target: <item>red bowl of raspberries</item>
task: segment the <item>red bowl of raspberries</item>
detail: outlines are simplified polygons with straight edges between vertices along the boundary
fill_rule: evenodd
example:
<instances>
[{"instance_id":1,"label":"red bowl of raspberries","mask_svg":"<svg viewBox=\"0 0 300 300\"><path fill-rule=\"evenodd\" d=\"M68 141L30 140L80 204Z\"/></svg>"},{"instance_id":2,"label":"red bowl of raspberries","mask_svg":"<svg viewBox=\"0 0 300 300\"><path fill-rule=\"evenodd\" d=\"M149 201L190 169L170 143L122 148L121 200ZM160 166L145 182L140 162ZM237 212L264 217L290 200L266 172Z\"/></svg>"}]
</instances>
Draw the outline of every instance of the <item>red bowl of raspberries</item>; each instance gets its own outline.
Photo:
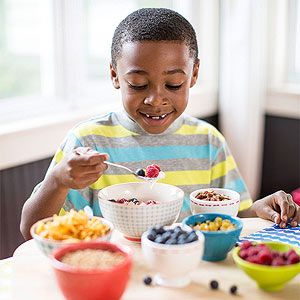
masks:
<instances>
[{"instance_id":1,"label":"red bowl of raspberries","mask_svg":"<svg viewBox=\"0 0 300 300\"><path fill-rule=\"evenodd\" d=\"M233 250L233 258L236 264L250 277L255 280L259 288L268 291L277 291L282 289L286 283L300 273L300 248L279 242L264 242L256 243L248 241L245 241Z\"/></svg>"}]
</instances>

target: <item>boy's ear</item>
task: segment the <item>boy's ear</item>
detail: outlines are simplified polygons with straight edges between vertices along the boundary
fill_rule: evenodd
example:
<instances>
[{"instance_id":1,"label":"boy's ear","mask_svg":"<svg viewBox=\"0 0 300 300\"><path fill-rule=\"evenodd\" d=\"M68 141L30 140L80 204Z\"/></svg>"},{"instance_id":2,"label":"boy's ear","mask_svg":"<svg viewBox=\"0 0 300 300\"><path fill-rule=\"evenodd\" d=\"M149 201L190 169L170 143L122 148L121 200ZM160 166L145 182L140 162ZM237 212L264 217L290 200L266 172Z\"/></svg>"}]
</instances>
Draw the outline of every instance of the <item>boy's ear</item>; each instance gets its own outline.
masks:
<instances>
[{"instance_id":1,"label":"boy's ear","mask_svg":"<svg viewBox=\"0 0 300 300\"><path fill-rule=\"evenodd\" d=\"M110 75L114 88L119 89L120 87L119 81L116 70L114 68L111 63L110 65Z\"/></svg>"},{"instance_id":2,"label":"boy's ear","mask_svg":"<svg viewBox=\"0 0 300 300\"><path fill-rule=\"evenodd\" d=\"M198 75L200 65L200 61L197 57L196 63L195 61L193 68L193 73L192 75L190 87L193 87L197 81Z\"/></svg>"}]
</instances>

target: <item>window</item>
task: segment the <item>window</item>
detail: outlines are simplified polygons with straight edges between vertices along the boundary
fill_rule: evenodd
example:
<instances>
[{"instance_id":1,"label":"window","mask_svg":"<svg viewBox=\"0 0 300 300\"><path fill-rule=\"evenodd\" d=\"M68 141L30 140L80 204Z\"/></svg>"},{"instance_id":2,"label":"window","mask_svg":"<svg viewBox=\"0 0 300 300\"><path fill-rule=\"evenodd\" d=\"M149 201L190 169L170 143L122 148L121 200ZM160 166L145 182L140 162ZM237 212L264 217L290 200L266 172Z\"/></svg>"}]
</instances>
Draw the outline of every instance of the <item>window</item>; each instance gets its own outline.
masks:
<instances>
[{"instance_id":1,"label":"window","mask_svg":"<svg viewBox=\"0 0 300 300\"><path fill-rule=\"evenodd\" d=\"M0 89L0 100L7 98L23 96L39 95L44 93L48 78L44 78L43 74L50 74L46 70L50 63L49 50L52 46L52 40L49 31L49 24L48 5L47 1L31 0L9 0L11 1L0 0L0 76L1 80Z\"/></svg>"},{"instance_id":2,"label":"window","mask_svg":"<svg viewBox=\"0 0 300 300\"><path fill-rule=\"evenodd\" d=\"M299 1L294 0L290 0L289 7L289 18L288 47L289 50L288 55L288 64L289 68L288 73L288 80L292 82L296 82L300 83L300 5Z\"/></svg>"}]
</instances>

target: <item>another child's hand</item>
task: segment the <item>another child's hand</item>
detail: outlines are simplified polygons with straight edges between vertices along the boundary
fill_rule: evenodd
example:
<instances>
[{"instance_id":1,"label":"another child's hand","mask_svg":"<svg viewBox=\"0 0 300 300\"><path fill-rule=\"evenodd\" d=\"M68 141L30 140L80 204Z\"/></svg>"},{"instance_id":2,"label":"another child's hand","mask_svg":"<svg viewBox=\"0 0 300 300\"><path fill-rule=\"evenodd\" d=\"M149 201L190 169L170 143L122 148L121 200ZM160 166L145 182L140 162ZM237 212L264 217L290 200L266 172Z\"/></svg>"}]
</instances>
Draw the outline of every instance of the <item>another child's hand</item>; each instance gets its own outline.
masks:
<instances>
[{"instance_id":1,"label":"another child's hand","mask_svg":"<svg viewBox=\"0 0 300 300\"><path fill-rule=\"evenodd\" d=\"M300 221L300 208L293 200L291 195L286 193L283 191L279 191L262 199L255 201L251 209L258 215L256 216L266 219L272 220L282 228L285 228L288 222L294 227L297 226Z\"/></svg>"},{"instance_id":2,"label":"another child's hand","mask_svg":"<svg viewBox=\"0 0 300 300\"><path fill-rule=\"evenodd\" d=\"M59 185L60 185L66 188L79 189L85 188L93 183L98 180L98 179L108 167L103 161L108 160L108 154L103 153L99 153L87 147L80 147L75 149L58 164L54 169L52 173Z\"/></svg>"}]
</instances>

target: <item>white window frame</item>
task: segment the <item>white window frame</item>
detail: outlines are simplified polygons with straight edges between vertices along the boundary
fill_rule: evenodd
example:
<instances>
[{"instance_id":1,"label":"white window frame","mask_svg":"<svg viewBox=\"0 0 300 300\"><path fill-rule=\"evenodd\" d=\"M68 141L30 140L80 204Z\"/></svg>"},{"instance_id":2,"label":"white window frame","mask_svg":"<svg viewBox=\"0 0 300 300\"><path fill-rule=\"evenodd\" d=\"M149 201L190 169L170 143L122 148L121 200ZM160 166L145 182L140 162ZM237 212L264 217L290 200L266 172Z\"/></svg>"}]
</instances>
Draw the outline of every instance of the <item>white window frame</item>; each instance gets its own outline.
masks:
<instances>
[{"instance_id":1,"label":"white window frame","mask_svg":"<svg viewBox=\"0 0 300 300\"><path fill-rule=\"evenodd\" d=\"M293 0L286 1L278 0L273 0L268 2L269 13L268 42L269 47L268 76L268 84L265 108L268 115L300 119L300 83L289 81L289 71L291 71L290 65L289 52L286 41L293 38L289 29L290 9L292 9L292 4Z\"/></svg>"},{"instance_id":2,"label":"white window frame","mask_svg":"<svg viewBox=\"0 0 300 300\"><path fill-rule=\"evenodd\" d=\"M81 16L84 0L49 0L55 16L53 20L54 36L54 49L52 49L55 63L53 67L49 66L49 73L55 78L54 87L46 83L43 88L55 90L55 95L42 101L40 97L24 97L21 101L14 99L1 100L0 107L0 144L5 146L0 147L0 170L52 156L69 129L77 123L96 114L104 114L121 106L120 96L113 88L109 80L103 80L103 87L90 85L88 89L92 90L90 97L93 97L94 90L102 89L105 103L99 103L95 97L95 105L88 108L73 100L82 98L81 85L86 83L83 75L86 71L84 62L78 59L77 51L82 51L82 28L77 21ZM192 88L187 113L197 117L204 117L213 115L217 113L218 85L218 67L219 1L215 0L185 1L173 0L174 9L189 19L197 32L201 63L198 83ZM32 116L25 118L26 110L34 112Z\"/></svg>"}]
</instances>

